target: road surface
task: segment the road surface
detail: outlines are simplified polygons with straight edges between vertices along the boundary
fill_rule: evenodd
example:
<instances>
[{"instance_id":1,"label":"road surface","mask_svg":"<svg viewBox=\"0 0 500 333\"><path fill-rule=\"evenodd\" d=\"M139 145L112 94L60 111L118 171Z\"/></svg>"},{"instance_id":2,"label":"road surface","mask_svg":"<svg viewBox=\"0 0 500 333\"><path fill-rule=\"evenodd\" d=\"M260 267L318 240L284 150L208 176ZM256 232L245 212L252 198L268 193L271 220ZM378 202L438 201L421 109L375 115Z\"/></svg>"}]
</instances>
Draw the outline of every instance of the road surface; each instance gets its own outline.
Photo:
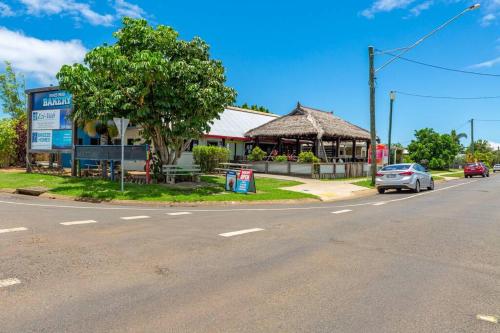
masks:
<instances>
[{"instance_id":1,"label":"road surface","mask_svg":"<svg viewBox=\"0 0 500 333\"><path fill-rule=\"evenodd\" d=\"M478 319L478 315L499 315L500 309L500 176L487 179L459 180L441 184L432 192L377 195L333 204L225 206L178 208L125 207L60 201L0 194L0 332L352 332L500 332L500 325Z\"/></svg>"}]
</instances>

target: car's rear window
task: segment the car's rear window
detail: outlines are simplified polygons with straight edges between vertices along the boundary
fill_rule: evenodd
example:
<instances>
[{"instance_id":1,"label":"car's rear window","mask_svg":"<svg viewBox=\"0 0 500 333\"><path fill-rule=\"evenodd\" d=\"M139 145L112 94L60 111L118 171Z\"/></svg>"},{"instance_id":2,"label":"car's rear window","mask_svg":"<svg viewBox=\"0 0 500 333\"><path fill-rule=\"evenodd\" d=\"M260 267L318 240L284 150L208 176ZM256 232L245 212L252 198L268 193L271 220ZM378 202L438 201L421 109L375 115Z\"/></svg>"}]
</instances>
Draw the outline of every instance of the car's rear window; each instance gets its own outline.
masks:
<instances>
[{"instance_id":1,"label":"car's rear window","mask_svg":"<svg viewBox=\"0 0 500 333\"><path fill-rule=\"evenodd\" d=\"M400 164L396 165L390 165L385 167L380 170L382 171L396 171L405 170L409 169L411 165L409 164Z\"/></svg>"},{"instance_id":2,"label":"car's rear window","mask_svg":"<svg viewBox=\"0 0 500 333\"><path fill-rule=\"evenodd\" d=\"M466 164L467 167L471 167L476 166L479 164L477 163L470 163Z\"/></svg>"}]
</instances>

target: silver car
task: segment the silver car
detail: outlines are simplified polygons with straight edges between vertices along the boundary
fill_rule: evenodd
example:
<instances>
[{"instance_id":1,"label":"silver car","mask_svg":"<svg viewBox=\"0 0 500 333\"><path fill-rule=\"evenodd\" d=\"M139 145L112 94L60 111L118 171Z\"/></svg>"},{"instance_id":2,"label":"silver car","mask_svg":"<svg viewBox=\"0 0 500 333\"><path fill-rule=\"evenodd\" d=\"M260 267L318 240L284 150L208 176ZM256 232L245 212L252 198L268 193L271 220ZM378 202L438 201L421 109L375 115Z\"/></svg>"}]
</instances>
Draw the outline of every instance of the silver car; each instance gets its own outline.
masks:
<instances>
[{"instance_id":1,"label":"silver car","mask_svg":"<svg viewBox=\"0 0 500 333\"><path fill-rule=\"evenodd\" d=\"M500 171L500 164L495 164L493 168L493 172L496 173L498 171Z\"/></svg>"},{"instance_id":2,"label":"silver car","mask_svg":"<svg viewBox=\"0 0 500 333\"><path fill-rule=\"evenodd\" d=\"M424 188L430 190L434 190L434 181L431 174L422 166L416 163L411 164L396 164L383 167L376 175L376 187L379 193L382 194L389 189L395 189L399 192L403 189L409 189L417 193Z\"/></svg>"}]
</instances>

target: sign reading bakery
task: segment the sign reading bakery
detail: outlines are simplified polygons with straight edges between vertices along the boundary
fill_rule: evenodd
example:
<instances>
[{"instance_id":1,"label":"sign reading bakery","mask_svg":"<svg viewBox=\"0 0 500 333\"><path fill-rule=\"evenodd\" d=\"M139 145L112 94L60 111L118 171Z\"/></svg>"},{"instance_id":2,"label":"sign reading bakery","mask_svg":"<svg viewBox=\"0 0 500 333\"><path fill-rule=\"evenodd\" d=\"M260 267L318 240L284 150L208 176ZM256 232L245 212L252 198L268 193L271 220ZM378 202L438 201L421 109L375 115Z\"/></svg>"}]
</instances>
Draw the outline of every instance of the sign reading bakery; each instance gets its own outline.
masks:
<instances>
[{"instance_id":1,"label":"sign reading bakery","mask_svg":"<svg viewBox=\"0 0 500 333\"><path fill-rule=\"evenodd\" d=\"M31 93L31 150L66 150L72 148L72 121L70 117L72 110L72 97L69 92L60 90L54 90L50 91L36 92Z\"/></svg>"}]
</instances>

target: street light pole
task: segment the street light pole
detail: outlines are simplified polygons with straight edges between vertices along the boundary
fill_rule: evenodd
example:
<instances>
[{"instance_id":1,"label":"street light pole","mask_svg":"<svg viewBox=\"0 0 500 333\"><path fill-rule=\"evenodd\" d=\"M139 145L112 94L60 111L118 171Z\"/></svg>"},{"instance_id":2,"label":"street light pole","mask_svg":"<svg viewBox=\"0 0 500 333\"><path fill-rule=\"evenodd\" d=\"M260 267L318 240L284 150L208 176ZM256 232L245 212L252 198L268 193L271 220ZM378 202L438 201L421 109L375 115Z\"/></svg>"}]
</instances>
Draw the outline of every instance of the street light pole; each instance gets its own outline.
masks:
<instances>
[{"instance_id":1,"label":"street light pole","mask_svg":"<svg viewBox=\"0 0 500 333\"><path fill-rule=\"evenodd\" d=\"M395 99L395 93L396 92L392 91L390 93L390 105L389 122L388 141L389 160L389 164L392 164L391 159L392 159L391 154L392 131L392 125L393 111L393 107Z\"/></svg>"},{"instance_id":2,"label":"street light pole","mask_svg":"<svg viewBox=\"0 0 500 333\"><path fill-rule=\"evenodd\" d=\"M371 185L374 186L375 185L375 181L377 169L376 152L376 143L375 106L375 78L374 55L374 47L370 45L368 49L369 53L369 75L370 97L370 125L371 141L370 145L371 151Z\"/></svg>"},{"instance_id":3,"label":"street light pole","mask_svg":"<svg viewBox=\"0 0 500 333\"><path fill-rule=\"evenodd\" d=\"M471 126L471 153L473 157L474 155L475 146L474 143L474 119L472 119L470 120Z\"/></svg>"}]
</instances>

